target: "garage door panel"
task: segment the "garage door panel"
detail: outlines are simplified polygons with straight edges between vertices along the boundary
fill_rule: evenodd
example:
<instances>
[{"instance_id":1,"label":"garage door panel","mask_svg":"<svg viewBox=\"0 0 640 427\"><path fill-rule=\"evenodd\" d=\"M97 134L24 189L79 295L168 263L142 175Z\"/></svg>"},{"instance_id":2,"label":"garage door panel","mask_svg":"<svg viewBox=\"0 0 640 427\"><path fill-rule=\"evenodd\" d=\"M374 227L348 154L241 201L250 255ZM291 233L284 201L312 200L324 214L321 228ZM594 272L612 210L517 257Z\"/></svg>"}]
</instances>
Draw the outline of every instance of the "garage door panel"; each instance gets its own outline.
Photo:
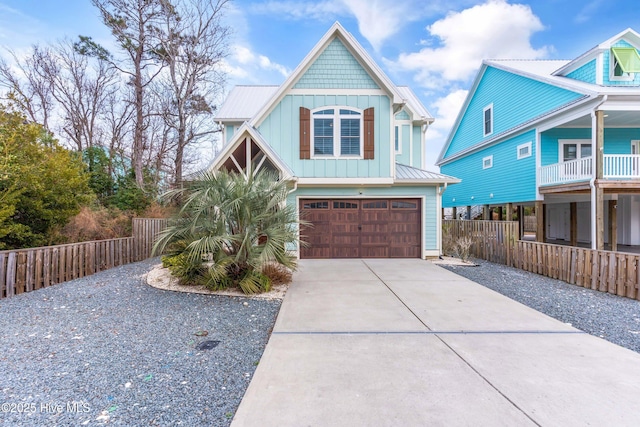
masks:
<instances>
[{"instance_id":1,"label":"garage door panel","mask_svg":"<svg viewBox=\"0 0 640 427\"><path fill-rule=\"evenodd\" d=\"M349 199L329 200L300 200L301 217L314 224L314 227L302 227L302 232L310 246L301 250L301 258L358 258L417 257L421 257L421 204L419 199Z\"/></svg>"}]
</instances>

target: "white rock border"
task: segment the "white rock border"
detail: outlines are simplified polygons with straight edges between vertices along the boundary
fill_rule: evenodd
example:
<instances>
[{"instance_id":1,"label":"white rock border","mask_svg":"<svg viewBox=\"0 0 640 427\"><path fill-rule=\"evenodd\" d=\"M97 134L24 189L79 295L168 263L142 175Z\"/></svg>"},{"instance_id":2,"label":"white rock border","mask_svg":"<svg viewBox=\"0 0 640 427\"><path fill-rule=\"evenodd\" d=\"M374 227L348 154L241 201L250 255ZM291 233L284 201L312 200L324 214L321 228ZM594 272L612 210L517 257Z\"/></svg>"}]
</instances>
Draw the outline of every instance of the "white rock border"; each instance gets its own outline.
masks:
<instances>
[{"instance_id":1,"label":"white rock border","mask_svg":"<svg viewBox=\"0 0 640 427\"><path fill-rule=\"evenodd\" d=\"M480 265L469 261L463 261L459 258L446 256L442 256L441 258L432 259L431 262L438 265L462 266L476 267Z\"/></svg>"},{"instance_id":2,"label":"white rock border","mask_svg":"<svg viewBox=\"0 0 640 427\"><path fill-rule=\"evenodd\" d=\"M273 286L271 291L265 293L249 295L245 294L240 290L236 288L219 291L213 291L206 288L202 285L182 285L178 284L178 279L172 276L171 272L161 264L153 265L153 269L148 273L146 278L147 284L155 288L165 290L177 292L217 295L254 299L283 300L289 285L279 285Z\"/></svg>"}]
</instances>

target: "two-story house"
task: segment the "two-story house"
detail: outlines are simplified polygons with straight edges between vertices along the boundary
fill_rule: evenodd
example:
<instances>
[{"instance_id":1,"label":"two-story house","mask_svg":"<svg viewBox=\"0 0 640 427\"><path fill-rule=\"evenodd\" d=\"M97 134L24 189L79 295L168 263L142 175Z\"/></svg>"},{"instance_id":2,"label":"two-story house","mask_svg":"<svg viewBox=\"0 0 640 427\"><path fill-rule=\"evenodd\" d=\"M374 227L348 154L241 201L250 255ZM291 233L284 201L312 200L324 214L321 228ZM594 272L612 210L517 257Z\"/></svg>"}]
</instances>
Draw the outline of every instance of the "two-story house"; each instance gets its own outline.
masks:
<instances>
[{"instance_id":1,"label":"two-story house","mask_svg":"<svg viewBox=\"0 0 640 427\"><path fill-rule=\"evenodd\" d=\"M459 182L454 178L425 170L425 132L434 119L410 89L394 85L358 42L337 22L329 30L281 86L238 86L231 91L214 119L223 126L223 147L213 163L212 170L224 169L249 175L265 168L274 171L292 187L288 202L296 206L301 216L313 225L299 231L309 245L298 252L301 258L420 257L439 256L441 247L441 195L448 184Z\"/></svg>"},{"instance_id":2,"label":"two-story house","mask_svg":"<svg viewBox=\"0 0 640 427\"><path fill-rule=\"evenodd\" d=\"M563 240L572 244L590 243L593 249L602 249L607 241L615 251L618 244L640 245L640 53L640 35L629 28L573 60L484 60L437 162L442 172L461 178L462 183L451 188L443 199L443 207L537 205L538 240Z\"/></svg>"}]
</instances>

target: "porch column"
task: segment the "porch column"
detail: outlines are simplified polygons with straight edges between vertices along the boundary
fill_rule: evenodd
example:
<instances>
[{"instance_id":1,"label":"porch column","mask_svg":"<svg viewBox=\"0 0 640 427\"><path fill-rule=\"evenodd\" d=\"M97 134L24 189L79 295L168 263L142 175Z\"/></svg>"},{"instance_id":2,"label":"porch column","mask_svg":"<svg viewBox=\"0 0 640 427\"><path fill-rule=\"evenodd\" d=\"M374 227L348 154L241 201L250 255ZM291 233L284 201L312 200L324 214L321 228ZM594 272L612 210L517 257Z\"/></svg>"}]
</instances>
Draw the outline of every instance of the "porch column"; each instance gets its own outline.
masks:
<instances>
[{"instance_id":1,"label":"porch column","mask_svg":"<svg viewBox=\"0 0 640 427\"><path fill-rule=\"evenodd\" d=\"M577 246L577 202L571 202L570 205L570 246Z\"/></svg>"},{"instance_id":2,"label":"porch column","mask_svg":"<svg viewBox=\"0 0 640 427\"><path fill-rule=\"evenodd\" d=\"M505 220L508 221L512 221L513 215L513 207L512 203L507 203L506 206L506 213Z\"/></svg>"},{"instance_id":3,"label":"porch column","mask_svg":"<svg viewBox=\"0 0 640 427\"><path fill-rule=\"evenodd\" d=\"M498 209L498 221L502 221L503 213L503 206L499 206Z\"/></svg>"},{"instance_id":4,"label":"porch column","mask_svg":"<svg viewBox=\"0 0 640 427\"><path fill-rule=\"evenodd\" d=\"M517 218L519 226L519 239L522 239L524 236L524 206L522 205L518 205L517 208Z\"/></svg>"},{"instance_id":5,"label":"porch column","mask_svg":"<svg viewBox=\"0 0 640 427\"><path fill-rule=\"evenodd\" d=\"M596 136L595 159L596 163L595 167L596 171L595 180L595 206L591 208L595 210L596 228L595 245L595 249L600 250L604 250L604 196L603 189L599 186L600 182L603 178L604 166L603 161L604 139L604 111L595 111L596 121Z\"/></svg>"},{"instance_id":6,"label":"porch column","mask_svg":"<svg viewBox=\"0 0 640 427\"><path fill-rule=\"evenodd\" d=\"M609 200L608 207L609 221L608 226L610 249L612 251L617 251L617 199Z\"/></svg>"},{"instance_id":7,"label":"porch column","mask_svg":"<svg viewBox=\"0 0 640 427\"><path fill-rule=\"evenodd\" d=\"M466 207L466 219L471 220L471 207L472 206L468 205Z\"/></svg>"},{"instance_id":8,"label":"porch column","mask_svg":"<svg viewBox=\"0 0 640 427\"><path fill-rule=\"evenodd\" d=\"M457 209L458 208L454 207L452 209L452 219L456 220L457 218L458 220L457 215Z\"/></svg>"},{"instance_id":9,"label":"porch column","mask_svg":"<svg viewBox=\"0 0 640 427\"><path fill-rule=\"evenodd\" d=\"M483 220L489 220L490 218L490 209L489 205L484 205L483 208Z\"/></svg>"},{"instance_id":10,"label":"porch column","mask_svg":"<svg viewBox=\"0 0 640 427\"><path fill-rule=\"evenodd\" d=\"M537 224L536 231L536 241L544 243L546 239L546 223L545 206L542 201L536 201L535 204L536 220Z\"/></svg>"}]
</instances>

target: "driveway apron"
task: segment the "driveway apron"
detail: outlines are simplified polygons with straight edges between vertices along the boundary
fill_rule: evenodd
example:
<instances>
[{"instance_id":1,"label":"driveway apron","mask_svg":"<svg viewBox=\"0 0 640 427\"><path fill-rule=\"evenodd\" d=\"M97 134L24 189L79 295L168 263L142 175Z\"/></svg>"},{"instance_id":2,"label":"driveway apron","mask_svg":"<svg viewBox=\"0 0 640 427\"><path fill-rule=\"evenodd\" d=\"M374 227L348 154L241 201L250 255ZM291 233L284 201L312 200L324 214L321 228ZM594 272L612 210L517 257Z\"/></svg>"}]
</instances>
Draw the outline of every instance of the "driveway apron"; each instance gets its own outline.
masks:
<instances>
[{"instance_id":1,"label":"driveway apron","mask_svg":"<svg viewBox=\"0 0 640 427\"><path fill-rule=\"evenodd\" d=\"M303 260L283 303L272 335L249 387L234 418L232 426L526 426L640 425L640 355L584 333L431 263L416 259L355 259L351 260Z\"/></svg>"}]
</instances>

